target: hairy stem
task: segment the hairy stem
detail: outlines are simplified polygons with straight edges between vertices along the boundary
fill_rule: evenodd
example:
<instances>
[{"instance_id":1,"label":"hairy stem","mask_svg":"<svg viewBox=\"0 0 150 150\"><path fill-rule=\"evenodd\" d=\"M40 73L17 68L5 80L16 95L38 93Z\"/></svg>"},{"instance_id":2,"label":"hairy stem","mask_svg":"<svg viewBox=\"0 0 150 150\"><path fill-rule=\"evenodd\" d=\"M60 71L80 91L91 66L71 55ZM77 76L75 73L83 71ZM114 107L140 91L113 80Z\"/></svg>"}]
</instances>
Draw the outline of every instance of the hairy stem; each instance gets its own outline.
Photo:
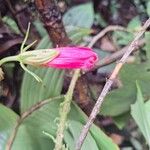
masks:
<instances>
[{"instance_id":1,"label":"hairy stem","mask_svg":"<svg viewBox=\"0 0 150 150\"><path fill-rule=\"evenodd\" d=\"M80 70L78 69L76 70L75 71L70 84L69 87L69 88L65 96L65 100L64 101L61 105L60 108L61 106L60 111L60 122L58 126L56 138L56 144L54 150L61 150L63 145L63 141L64 133L65 128L68 114L70 111L70 107L73 94L73 93L77 79L78 79L80 72Z\"/></svg>"}]
</instances>

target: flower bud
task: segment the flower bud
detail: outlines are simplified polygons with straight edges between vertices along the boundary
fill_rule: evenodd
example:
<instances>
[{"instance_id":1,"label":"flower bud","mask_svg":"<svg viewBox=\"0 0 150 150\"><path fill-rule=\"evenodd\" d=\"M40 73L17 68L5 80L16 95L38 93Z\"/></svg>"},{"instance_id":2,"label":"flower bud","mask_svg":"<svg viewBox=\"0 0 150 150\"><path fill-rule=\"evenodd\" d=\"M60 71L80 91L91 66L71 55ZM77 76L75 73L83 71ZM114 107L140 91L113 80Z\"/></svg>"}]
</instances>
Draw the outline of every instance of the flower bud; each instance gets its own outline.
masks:
<instances>
[{"instance_id":1,"label":"flower bud","mask_svg":"<svg viewBox=\"0 0 150 150\"><path fill-rule=\"evenodd\" d=\"M96 53L91 49L86 47L59 47L54 49L59 52L59 55L52 60L47 62L48 63L43 64L44 66L49 67L59 68L66 69L79 69L88 70L92 68L95 64L98 59L98 57Z\"/></svg>"}]
</instances>

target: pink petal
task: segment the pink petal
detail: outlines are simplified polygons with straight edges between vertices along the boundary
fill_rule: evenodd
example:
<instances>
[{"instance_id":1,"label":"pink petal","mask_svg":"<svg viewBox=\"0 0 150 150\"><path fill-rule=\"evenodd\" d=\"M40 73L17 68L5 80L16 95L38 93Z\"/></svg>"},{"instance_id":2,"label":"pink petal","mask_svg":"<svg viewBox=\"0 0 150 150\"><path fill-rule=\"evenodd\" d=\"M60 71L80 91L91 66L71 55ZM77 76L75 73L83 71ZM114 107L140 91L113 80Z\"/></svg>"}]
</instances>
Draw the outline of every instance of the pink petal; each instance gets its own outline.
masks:
<instances>
[{"instance_id":1,"label":"pink petal","mask_svg":"<svg viewBox=\"0 0 150 150\"><path fill-rule=\"evenodd\" d=\"M78 68L88 70L92 68L97 60L98 60L98 57L96 53L92 51L92 49L84 47L62 47L54 49L57 50L61 53L58 56L51 61L45 64L44 65L44 66L58 68L73 69Z\"/></svg>"}]
</instances>

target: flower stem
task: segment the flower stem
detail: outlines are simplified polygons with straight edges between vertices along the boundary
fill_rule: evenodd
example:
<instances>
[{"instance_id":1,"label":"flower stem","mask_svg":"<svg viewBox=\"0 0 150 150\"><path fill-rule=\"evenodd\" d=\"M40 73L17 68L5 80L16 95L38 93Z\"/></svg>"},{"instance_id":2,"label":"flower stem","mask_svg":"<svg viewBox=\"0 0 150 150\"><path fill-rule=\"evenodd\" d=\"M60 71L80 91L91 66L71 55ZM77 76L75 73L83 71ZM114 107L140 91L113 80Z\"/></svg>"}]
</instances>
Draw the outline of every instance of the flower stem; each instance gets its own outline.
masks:
<instances>
[{"instance_id":1,"label":"flower stem","mask_svg":"<svg viewBox=\"0 0 150 150\"><path fill-rule=\"evenodd\" d=\"M10 57L6 57L0 60L0 81L4 79L4 74L1 68L1 65L7 62L14 61L19 61L17 57L18 56L8 56Z\"/></svg>"},{"instance_id":2,"label":"flower stem","mask_svg":"<svg viewBox=\"0 0 150 150\"><path fill-rule=\"evenodd\" d=\"M8 56L10 57L6 57L0 60L0 66L5 63L8 62L15 61L19 61L18 58L18 56Z\"/></svg>"},{"instance_id":3,"label":"flower stem","mask_svg":"<svg viewBox=\"0 0 150 150\"><path fill-rule=\"evenodd\" d=\"M60 120L57 131L56 140L55 140L56 142L54 150L62 150L63 144L62 140L63 142L64 132L65 128L68 114L69 114L71 102L75 85L80 73L80 69L79 69L75 70L75 71L70 84L67 92L65 96L64 102L63 102L61 107L60 110Z\"/></svg>"}]
</instances>

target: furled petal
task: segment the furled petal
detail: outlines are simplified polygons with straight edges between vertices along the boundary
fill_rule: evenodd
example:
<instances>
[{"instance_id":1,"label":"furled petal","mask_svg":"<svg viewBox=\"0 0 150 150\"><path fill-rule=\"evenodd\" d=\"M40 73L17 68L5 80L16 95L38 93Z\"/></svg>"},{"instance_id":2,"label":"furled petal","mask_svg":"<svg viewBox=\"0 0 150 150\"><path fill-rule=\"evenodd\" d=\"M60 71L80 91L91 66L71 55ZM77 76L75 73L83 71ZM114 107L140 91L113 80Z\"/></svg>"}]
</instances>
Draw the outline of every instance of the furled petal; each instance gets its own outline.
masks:
<instances>
[{"instance_id":1,"label":"furled petal","mask_svg":"<svg viewBox=\"0 0 150 150\"><path fill-rule=\"evenodd\" d=\"M57 57L45 64L44 65L44 66L58 68L73 69L78 68L86 70L88 70L92 68L97 60L98 60L97 54L96 53L92 51L92 49L84 47L61 47L54 50L59 51L59 55Z\"/></svg>"}]
</instances>

